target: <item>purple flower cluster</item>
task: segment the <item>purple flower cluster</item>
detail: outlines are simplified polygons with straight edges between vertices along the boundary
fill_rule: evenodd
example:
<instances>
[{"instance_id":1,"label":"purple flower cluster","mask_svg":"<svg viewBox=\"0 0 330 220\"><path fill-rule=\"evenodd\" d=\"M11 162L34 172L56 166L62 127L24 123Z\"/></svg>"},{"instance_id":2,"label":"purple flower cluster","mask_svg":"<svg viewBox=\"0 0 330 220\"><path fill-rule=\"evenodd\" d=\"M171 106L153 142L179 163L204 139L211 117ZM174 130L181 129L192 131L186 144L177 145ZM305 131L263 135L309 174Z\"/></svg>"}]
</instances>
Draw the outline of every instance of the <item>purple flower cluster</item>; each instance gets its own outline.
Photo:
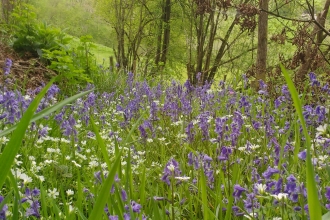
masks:
<instances>
[{"instance_id":1,"label":"purple flower cluster","mask_svg":"<svg viewBox=\"0 0 330 220\"><path fill-rule=\"evenodd\" d=\"M3 69L4 69L4 75L9 75L12 65L12 60L8 58L6 58L5 65Z\"/></svg>"},{"instance_id":2,"label":"purple flower cluster","mask_svg":"<svg viewBox=\"0 0 330 220\"><path fill-rule=\"evenodd\" d=\"M40 204L38 200L38 198L40 194L40 190L36 188L31 190L28 188L26 188L25 195L25 196L21 201L21 203L29 202L30 206L26 211L25 215L27 216L25 217L33 216L37 218L40 218Z\"/></svg>"},{"instance_id":3,"label":"purple flower cluster","mask_svg":"<svg viewBox=\"0 0 330 220\"><path fill-rule=\"evenodd\" d=\"M2 207L2 209L0 209L0 220L6 220L6 212L8 209L8 205L6 204L5 203ZM3 198L0 194L0 203L1 205L4 200L4 196Z\"/></svg>"},{"instance_id":4,"label":"purple flower cluster","mask_svg":"<svg viewBox=\"0 0 330 220\"><path fill-rule=\"evenodd\" d=\"M163 177L162 175L161 180L167 184L168 185L170 185L171 181L171 178L173 178L172 180L173 182L174 177L179 177L181 175L181 171L179 167L179 164L175 159L171 158L165 166L163 173Z\"/></svg>"}]
</instances>

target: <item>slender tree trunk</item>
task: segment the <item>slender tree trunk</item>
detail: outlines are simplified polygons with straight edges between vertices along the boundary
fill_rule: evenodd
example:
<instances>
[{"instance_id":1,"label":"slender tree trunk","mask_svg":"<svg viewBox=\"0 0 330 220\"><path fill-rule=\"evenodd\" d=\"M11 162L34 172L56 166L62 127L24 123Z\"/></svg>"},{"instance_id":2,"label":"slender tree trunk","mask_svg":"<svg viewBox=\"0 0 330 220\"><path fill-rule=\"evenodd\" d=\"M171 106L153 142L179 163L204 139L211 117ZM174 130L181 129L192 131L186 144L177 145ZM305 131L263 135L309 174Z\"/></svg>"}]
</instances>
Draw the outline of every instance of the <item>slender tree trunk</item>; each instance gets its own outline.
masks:
<instances>
[{"instance_id":1,"label":"slender tree trunk","mask_svg":"<svg viewBox=\"0 0 330 220\"><path fill-rule=\"evenodd\" d=\"M166 0L163 14L164 14L164 28L163 41L162 50L161 63L162 61L164 66L166 64L168 51L170 40L170 27L171 9L171 0Z\"/></svg>"},{"instance_id":2,"label":"slender tree trunk","mask_svg":"<svg viewBox=\"0 0 330 220\"><path fill-rule=\"evenodd\" d=\"M267 48L268 22L268 13L261 11L261 12L258 19L258 41L257 52L256 73L256 79L253 86L257 91L259 88L258 81L261 80L266 81L267 56ZM263 10L268 11L268 1L270 0L260 0L259 5L260 9Z\"/></svg>"},{"instance_id":3,"label":"slender tree trunk","mask_svg":"<svg viewBox=\"0 0 330 220\"><path fill-rule=\"evenodd\" d=\"M163 21L160 21L158 25L157 42L156 51L155 62L155 63L158 67L159 61L160 63L161 53L162 51L161 50L162 42L161 44L162 40L163 25Z\"/></svg>"}]
</instances>

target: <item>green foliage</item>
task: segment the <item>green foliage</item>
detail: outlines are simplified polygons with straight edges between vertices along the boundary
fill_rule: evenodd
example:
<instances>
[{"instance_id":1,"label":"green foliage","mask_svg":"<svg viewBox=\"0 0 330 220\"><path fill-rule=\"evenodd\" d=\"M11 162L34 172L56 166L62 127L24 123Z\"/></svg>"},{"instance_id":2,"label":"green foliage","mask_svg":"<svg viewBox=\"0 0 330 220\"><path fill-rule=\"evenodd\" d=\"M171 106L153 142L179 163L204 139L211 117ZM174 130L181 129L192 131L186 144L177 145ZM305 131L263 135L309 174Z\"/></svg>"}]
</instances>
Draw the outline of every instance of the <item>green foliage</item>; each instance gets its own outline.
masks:
<instances>
[{"instance_id":1,"label":"green foliage","mask_svg":"<svg viewBox=\"0 0 330 220\"><path fill-rule=\"evenodd\" d=\"M73 87L71 86L76 86L80 84L86 84L86 82L91 82L90 78L86 75L84 69L80 68L77 67L74 62L74 58L72 55L68 55L66 51L64 50L56 50L52 51L48 50L43 50L44 54L44 56L43 57L51 61L51 64L47 67L57 72L62 75L62 81L60 84L61 89L63 89L67 91L71 89Z\"/></svg>"},{"instance_id":2,"label":"green foliage","mask_svg":"<svg viewBox=\"0 0 330 220\"><path fill-rule=\"evenodd\" d=\"M13 47L16 51L23 54L25 53L29 53L29 56L38 57L42 57L42 49L53 50L59 49L65 45L69 43L70 40L60 29L49 26L45 23L39 23L36 18L35 10L32 5L24 4L17 6L12 14L13 20L11 25L14 32Z\"/></svg>"},{"instance_id":3,"label":"green foliage","mask_svg":"<svg viewBox=\"0 0 330 220\"><path fill-rule=\"evenodd\" d=\"M91 49L96 47L92 42L92 36L88 35L80 38L80 42L75 47L69 48L70 47L64 48L64 47L60 50L43 50L43 58L47 59L50 63L49 68L59 73L63 73L63 83L61 87L65 89L71 90L71 88L78 85L83 86L87 83L91 83L96 76L99 75L100 70L96 63L95 56L91 53Z\"/></svg>"}]
</instances>

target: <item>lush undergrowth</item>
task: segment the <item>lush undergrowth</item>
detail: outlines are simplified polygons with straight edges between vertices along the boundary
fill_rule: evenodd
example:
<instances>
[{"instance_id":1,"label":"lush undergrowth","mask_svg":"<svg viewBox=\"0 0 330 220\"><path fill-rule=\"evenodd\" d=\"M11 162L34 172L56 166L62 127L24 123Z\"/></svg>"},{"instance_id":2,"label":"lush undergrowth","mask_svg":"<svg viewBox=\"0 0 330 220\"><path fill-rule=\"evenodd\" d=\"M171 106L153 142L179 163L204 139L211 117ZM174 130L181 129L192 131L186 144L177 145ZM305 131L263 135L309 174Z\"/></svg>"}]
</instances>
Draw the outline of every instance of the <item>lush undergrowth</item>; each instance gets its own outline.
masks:
<instances>
[{"instance_id":1,"label":"lush undergrowth","mask_svg":"<svg viewBox=\"0 0 330 220\"><path fill-rule=\"evenodd\" d=\"M28 122L22 115L27 109L40 89L32 91L10 91L3 84L0 96L0 156L15 149L19 149L8 175L1 173L0 178L6 178L0 192L0 219L33 219L37 218L50 219L115 219L307 219L310 211L307 203L306 176L307 143L287 86L278 87L283 94L273 101L267 94L267 86L262 81L260 93L255 96L249 89L239 93L221 81L213 90L208 84L198 88L187 82L183 84L177 83L149 85L146 81L135 81L133 74L116 73L122 89L105 92L91 91L61 108L57 105L57 111L49 110L63 95L56 85L52 85L38 106L40 120L34 120L29 126L22 141L16 136L19 132L9 133L5 131L21 120ZM329 88L317 81L314 74L310 74L311 84L301 100L306 101L310 97L319 97L309 104L304 102L303 113L312 142L312 161L322 214L326 215L330 209L330 173L327 166L330 151L329 106ZM4 73L9 75L11 63L7 60ZM17 130L22 128L23 123L19 123ZM89 85L86 90L94 87ZM13 145L15 138L18 143Z\"/></svg>"}]
</instances>

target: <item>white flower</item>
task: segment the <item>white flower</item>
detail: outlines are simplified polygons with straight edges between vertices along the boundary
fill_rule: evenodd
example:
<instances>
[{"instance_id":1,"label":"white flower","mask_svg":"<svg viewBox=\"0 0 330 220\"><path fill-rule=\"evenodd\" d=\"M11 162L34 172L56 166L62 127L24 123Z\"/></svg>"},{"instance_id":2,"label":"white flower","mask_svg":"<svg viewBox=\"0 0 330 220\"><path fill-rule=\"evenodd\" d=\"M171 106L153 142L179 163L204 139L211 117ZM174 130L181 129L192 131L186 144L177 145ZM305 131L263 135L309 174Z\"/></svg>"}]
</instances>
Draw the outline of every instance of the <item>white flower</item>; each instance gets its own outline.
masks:
<instances>
[{"instance_id":1,"label":"white flower","mask_svg":"<svg viewBox=\"0 0 330 220\"><path fill-rule=\"evenodd\" d=\"M88 158L86 156L81 154L77 152L76 151L76 156L80 157L82 160L86 160Z\"/></svg>"},{"instance_id":2,"label":"white flower","mask_svg":"<svg viewBox=\"0 0 330 220\"><path fill-rule=\"evenodd\" d=\"M250 220L255 219L254 217L257 217L257 213L249 213L249 215L245 215L243 216Z\"/></svg>"},{"instance_id":3,"label":"white flower","mask_svg":"<svg viewBox=\"0 0 330 220\"><path fill-rule=\"evenodd\" d=\"M321 125L315 129L317 130L316 136L320 136L321 135L326 134L327 128L327 124L323 124L325 125Z\"/></svg>"},{"instance_id":4,"label":"white flower","mask_svg":"<svg viewBox=\"0 0 330 220\"><path fill-rule=\"evenodd\" d=\"M6 143L10 140L6 137L1 137L0 139L0 143Z\"/></svg>"},{"instance_id":5,"label":"white flower","mask_svg":"<svg viewBox=\"0 0 330 220\"><path fill-rule=\"evenodd\" d=\"M69 205L69 212L71 213L75 211L75 208L71 205Z\"/></svg>"},{"instance_id":6,"label":"white flower","mask_svg":"<svg viewBox=\"0 0 330 220\"><path fill-rule=\"evenodd\" d=\"M187 134L183 133L185 134L179 134L176 136L180 139L181 138L187 138Z\"/></svg>"},{"instance_id":7,"label":"white flower","mask_svg":"<svg viewBox=\"0 0 330 220\"><path fill-rule=\"evenodd\" d=\"M328 157L328 155L322 155L318 157L319 161L320 161L324 162Z\"/></svg>"},{"instance_id":8,"label":"white flower","mask_svg":"<svg viewBox=\"0 0 330 220\"><path fill-rule=\"evenodd\" d=\"M160 138L157 139L160 141L165 141L167 139L164 137Z\"/></svg>"},{"instance_id":9,"label":"white flower","mask_svg":"<svg viewBox=\"0 0 330 220\"><path fill-rule=\"evenodd\" d=\"M70 189L69 188L66 192L68 196L74 195L74 191Z\"/></svg>"},{"instance_id":10,"label":"white flower","mask_svg":"<svg viewBox=\"0 0 330 220\"><path fill-rule=\"evenodd\" d=\"M31 97L29 95L25 95L24 98L27 102L28 99L29 101Z\"/></svg>"},{"instance_id":11,"label":"white flower","mask_svg":"<svg viewBox=\"0 0 330 220\"><path fill-rule=\"evenodd\" d=\"M72 162L75 166L80 168L82 166L76 162L77 161L72 160Z\"/></svg>"},{"instance_id":12,"label":"white flower","mask_svg":"<svg viewBox=\"0 0 330 220\"><path fill-rule=\"evenodd\" d=\"M262 194L264 193L266 189L266 185L264 184L255 184L255 186L259 193Z\"/></svg>"},{"instance_id":13,"label":"white flower","mask_svg":"<svg viewBox=\"0 0 330 220\"><path fill-rule=\"evenodd\" d=\"M238 147L238 150L241 151L245 151L246 149L245 145L244 147Z\"/></svg>"},{"instance_id":14,"label":"white flower","mask_svg":"<svg viewBox=\"0 0 330 220\"><path fill-rule=\"evenodd\" d=\"M175 168L173 164L170 164L170 165L166 167L172 172L176 169Z\"/></svg>"},{"instance_id":15,"label":"white flower","mask_svg":"<svg viewBox=\"0 0 330 220\"><path fill-rule=\"evenodd\" d=\"M99 163L97 161L93 160L89 162L89 167L92 168L98 167Z\"/></svg>"},{"instance_id":16,"label":"white flower","mask_svg":"<svg viewBox=\"0 0 330 220\"><path fill-rule=\"evenodd\" d=\"M152 143L153 141L153 139L149 138L147 140L148 143Z\"/></svg>"},{"instance_id":17,"label":"white flower","mask_svg":"<svg viewBox=\"0 0 330 220\"><path fill-rule=\"evenodd\" d=\"M277 200L279 201L284 200L286 200L288 196L288 194L286 193L280 193L277 195L270 195L273 197Z\"/></svg>"},{"instance_id":18,"label":"white flower","mask_svg":"<svg viewBox=\"0 0 330 220\"><path fill-rule=\"evenodd\" d=\"M32 182L32 178L28 176L24 173L21 173L19 177L22 181L23 179L24 185L28 183L31 183Z\"/></svg>"},{"instance_id":19,"label":"white flower","mask_svg":"<svg viewBox=\"0 0 330 220\"><path fill-rule=\"evenodd\" d=\"M182 124L183 121L179 120L177 121L172 123L172 124L177 126Z\"/></svg>"},{"instance_id":20,"label":"white flower","mask_svg":"<svg viewBox=\"0 0 330 220\"><path fill-rule=\"evenodd\" d=\"M153 161L151 165L153 167L160 167L162 165L160 163L156 162Z\"/></svg>"},{"instance_id":21,"label":"white flower","mask_svg":"<svg viewBox=\"0 0 330 220\"><path fill-rule=\"evenodd\" d=\"M175 177L175 179L183 181L186 181L190 179L190 177L182 176L184 177Z\"/></svg>"},{"instance_id":22,"label":"white flower","mask_svg":"<svg viewBox=\"0 0 330 220\"><path fill-rule=\"evenodd\" d=\"M259 145L251 144L250 147L253 151L254 150L260 147Z\"/></svg>"},{"instance_id":23,"label":"white flower","mask_svg":"<svg viewBox=\"0 0 330 220\"><path fill-rule=\"evenodd\" d=\"M275 217L271 220L282 220L282 218L280 217Z\"/></svg>"},{"instance_id":24,"label":"white flower","mask_svg":"<svg viewBox=\"0 0 330 220\"><path fill-rule=\"evenodd\" d=\"M53 188L53 190L48 189L48 196L54 199L56 199L57 196L59 196L59 193L56 188Z\"/></svg>"},{"instance_id":25,"label":"white flower","mask_svg":"<svg viewBox=\"0 0 330 220\"><path fill-rule=\"evenodd\" d=\"M44 182L45 179L44 176L37 176L38 179L42 182Z\"/></svg>"}]
</instances>

